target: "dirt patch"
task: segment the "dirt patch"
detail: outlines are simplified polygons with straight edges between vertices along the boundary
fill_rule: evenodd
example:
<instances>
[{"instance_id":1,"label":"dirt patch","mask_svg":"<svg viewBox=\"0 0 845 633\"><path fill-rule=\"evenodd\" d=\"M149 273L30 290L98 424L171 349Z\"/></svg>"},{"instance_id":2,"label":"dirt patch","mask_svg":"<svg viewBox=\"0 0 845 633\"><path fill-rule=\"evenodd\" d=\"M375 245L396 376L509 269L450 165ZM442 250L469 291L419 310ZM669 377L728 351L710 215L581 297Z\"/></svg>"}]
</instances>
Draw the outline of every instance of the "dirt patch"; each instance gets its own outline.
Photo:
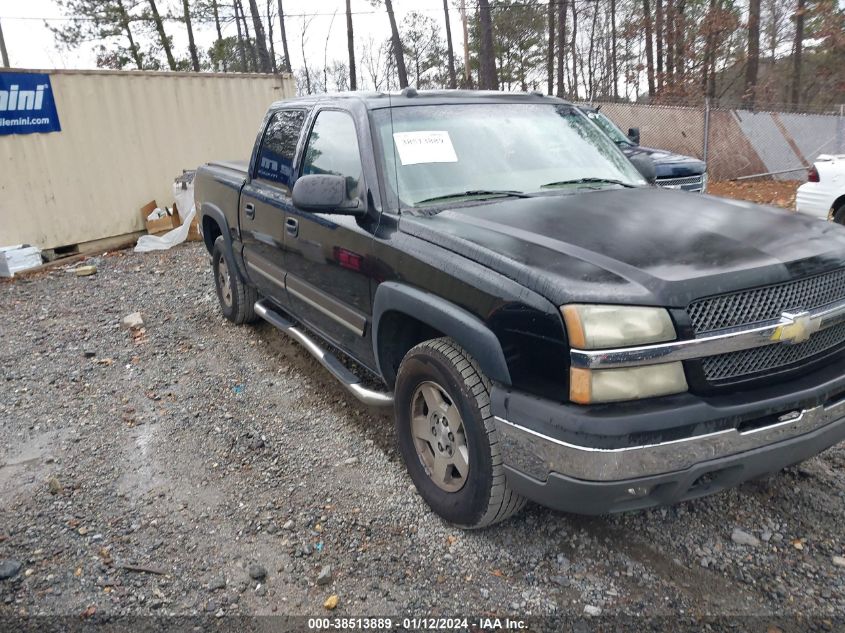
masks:
<instances>
[{"instance_id":1,"label":"dirt patch","mask_svg":"<svg viewBox=\"0 0 845 633\"><path fill-rule=\"evenodd\" d=\"M707 187L707 193L713 195L748 201L760 204L772 205L790 209L795 209L796 190L803 182L796 180L761 180L731 181L711 181Z\"/></svg>"}]
</instances>

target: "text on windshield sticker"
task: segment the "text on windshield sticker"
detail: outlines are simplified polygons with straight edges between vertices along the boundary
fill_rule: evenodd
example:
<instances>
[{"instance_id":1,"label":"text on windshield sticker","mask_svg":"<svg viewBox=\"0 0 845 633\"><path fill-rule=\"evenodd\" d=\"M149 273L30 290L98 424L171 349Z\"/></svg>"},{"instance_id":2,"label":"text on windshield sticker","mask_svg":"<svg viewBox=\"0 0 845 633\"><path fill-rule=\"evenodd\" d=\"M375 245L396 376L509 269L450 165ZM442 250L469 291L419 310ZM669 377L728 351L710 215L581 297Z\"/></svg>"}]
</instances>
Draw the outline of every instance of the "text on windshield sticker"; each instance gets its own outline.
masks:
<instances>
[{"instance_id":1,"label":"text on windshield sticker","mask_svg":"<svg viewBox=\"0 0 845 633\"><path fill-rule=\"evenodd\" d=\"M395 144L402 165L410 165L426 163L442 163L457 162L458 160L448 132L444 131L421 131L417 132L401 132L393 134Z\"/></svg>"}]
</instances>

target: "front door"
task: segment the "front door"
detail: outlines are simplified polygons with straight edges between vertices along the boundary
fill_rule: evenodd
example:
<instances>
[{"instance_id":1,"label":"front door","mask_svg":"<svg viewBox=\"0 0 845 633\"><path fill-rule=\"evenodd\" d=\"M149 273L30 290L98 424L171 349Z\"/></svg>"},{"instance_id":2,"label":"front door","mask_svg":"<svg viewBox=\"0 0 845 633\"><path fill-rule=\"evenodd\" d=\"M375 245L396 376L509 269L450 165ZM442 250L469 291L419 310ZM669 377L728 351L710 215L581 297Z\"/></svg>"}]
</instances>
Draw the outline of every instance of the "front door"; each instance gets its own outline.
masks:
<instances>
[{"instance_id":1,"label":"front door","mask_svg":"<svg viewBox=\"0 0 845 633\"><path fill-rule=\"evenodd\" d=\"M372 350L367 337L371 308L369 283L364 263L372 243L372 234L362 228L355 216L306 212L291 206L285 218L285 238L288 300L295 315L357 358L372 359ZM362 209L365 204L365 185L355 124L348 112L326 109L318 113L306 142L301 163L300 175L321 174L343 175L347 181L347 196L350 201L357 201Z\"/></svg>"}]
</instances>

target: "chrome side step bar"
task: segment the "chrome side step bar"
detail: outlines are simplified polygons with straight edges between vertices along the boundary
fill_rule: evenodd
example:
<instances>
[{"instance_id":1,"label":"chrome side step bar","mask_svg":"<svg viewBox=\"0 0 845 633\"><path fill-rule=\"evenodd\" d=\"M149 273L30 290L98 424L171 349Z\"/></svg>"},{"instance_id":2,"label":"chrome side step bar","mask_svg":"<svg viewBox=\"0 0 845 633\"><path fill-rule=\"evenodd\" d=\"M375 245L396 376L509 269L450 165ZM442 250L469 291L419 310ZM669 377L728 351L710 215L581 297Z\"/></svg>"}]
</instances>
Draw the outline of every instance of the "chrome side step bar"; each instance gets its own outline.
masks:
<instances>
[{"instance_id":1,"label":"chrome side step bar","mask_svg":"<svg viewBox=\"0 0 845 633\"><path fill-rule=\"evenodd\" d=\"M364 386L359 378L343 365L337 358L322 347L312 338L295 325L286 319L264 300L260 300L255 303L254 307L256 314L289 336L295 339L331 373L350 393L363 403L373 406L393 406L393 394L389 392L381 392L370 389Z\"/></svg>"}]
</instances>

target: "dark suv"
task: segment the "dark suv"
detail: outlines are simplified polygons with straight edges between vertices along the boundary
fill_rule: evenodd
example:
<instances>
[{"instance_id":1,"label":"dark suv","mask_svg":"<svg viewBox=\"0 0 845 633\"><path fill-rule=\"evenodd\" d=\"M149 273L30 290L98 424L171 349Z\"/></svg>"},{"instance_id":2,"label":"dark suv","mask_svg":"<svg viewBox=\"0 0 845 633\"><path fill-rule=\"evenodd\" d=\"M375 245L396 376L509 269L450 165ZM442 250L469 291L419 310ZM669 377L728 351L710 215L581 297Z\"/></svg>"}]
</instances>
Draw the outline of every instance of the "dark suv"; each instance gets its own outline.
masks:
<instances>
[{"instance_id":1,"label":"dark suv","mask_svg":"<svg viewBox=\"0 0 845 633\"><path fill-rule=\"evenodd\" d=\"M705 191L707 182L706 167L704 162L696 158L675 153L665 150L640 146L639 128L631 128L626 136L620 128L597 107L593 106L579 105L579 109L589 118L630 158L638 156L649 157L654 164L656 175L656 184L661 187L701 193Z\"/></svg>"},{"instance_id":2,"label":"dark suv","mask_svg":"<svg viewBox=\"0 0 845 633\"><path fill-rule=\"evenodd\" d=\"M570 512L599 513L639 508L702 496L812 456L845 437L845 228L773 208L650 187L622 152L571 103L534 94L405 91L400 94L362 93L301 98L272 104L263 122L249 161L209 163L198 170L194 195L223 314L236 324L263 318L302 343L350 392L368 405L394 405L398 445L419 493L442 518L468 528L488 525L513 514L529 499ZM303 432L303 442L320 441Z\"/></svg>"}]
</instances>

